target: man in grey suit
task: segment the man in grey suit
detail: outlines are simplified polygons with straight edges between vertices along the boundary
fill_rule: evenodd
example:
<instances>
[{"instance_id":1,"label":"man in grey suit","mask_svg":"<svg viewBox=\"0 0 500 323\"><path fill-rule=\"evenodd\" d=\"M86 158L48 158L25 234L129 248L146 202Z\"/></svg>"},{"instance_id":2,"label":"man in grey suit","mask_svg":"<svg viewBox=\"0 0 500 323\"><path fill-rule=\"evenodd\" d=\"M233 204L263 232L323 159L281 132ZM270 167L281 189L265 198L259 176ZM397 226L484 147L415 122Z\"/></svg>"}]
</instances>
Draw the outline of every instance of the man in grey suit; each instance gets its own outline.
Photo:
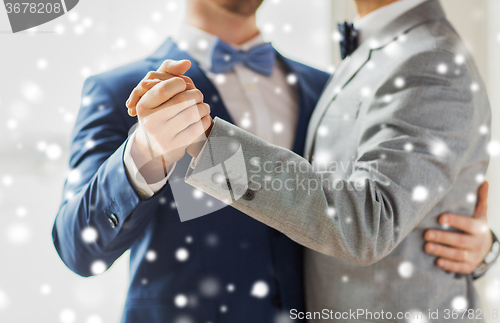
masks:
<instances>
[{"instance_id":1,"label":"man in grey suit","mask_svg":"<svg viewBox=\"0 0 500 323\"><path fill-rule=\"evenodd\" d=\"M395 15L371 35L343 62L326 88L309 124L305 158L266 142L220 119L215 119L209 138L186 175L186 181L200 190L229 203L254 218L282 232L308 248L306 263L308 312L306 317L315 322L335 320L399 322L414 318L411 313L419 313L429 320L481 321L482 313L473 311L479 307L470 275L456 275L434 267L434 258L423 251L424 233L428 228L437 228L437 217L444 212L473 215L475 192L486 170L488 162L486 146L489 141L490 109L484 86L470 55L446 18L438 0L405 0L413 5L405 11L392 5L385 8L385 18ZM392 1L371 1L378 4L371 12ZM466 308L472 310L457 317L452 313ZM460 255L467 261L468 251L466 243ZM487 233L487 226L476 228Z\"/></svg>"}]
</instances>

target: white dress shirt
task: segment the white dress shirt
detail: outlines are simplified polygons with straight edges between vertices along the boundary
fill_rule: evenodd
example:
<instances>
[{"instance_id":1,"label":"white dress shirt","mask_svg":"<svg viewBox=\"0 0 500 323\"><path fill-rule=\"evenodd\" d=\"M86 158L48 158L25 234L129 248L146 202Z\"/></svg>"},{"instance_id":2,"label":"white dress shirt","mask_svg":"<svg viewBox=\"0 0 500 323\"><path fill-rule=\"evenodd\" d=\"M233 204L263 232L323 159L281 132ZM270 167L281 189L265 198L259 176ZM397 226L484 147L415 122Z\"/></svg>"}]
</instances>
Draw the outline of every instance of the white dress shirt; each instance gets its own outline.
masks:
<instances>
[{"instance_id":1,"label":"white dress shirt","mask_svg":"<svg viewBox=\"0 0 500 323\"><path fill-rule=\"evenodd\" d=\"M212 82L219 93L224 104L236 125L272 143L292 150L295 137L296 125L298 117L298 96L296 83L297 79L295 75L289 74L282 61L277 59L271 76L267 77L248 68L242 63L237 64L231 69L224 73L216 74L211 73L211 50L218 37L187 24L182 24L174 38L177 45L194 59ZM147 184L143 177L138 172L134 159L132 147L135 136L134 131L127 144L124 155L124 163L132 185L143 199L149 198L164 186L168 178L154 184ZM236 50L248 50L265 42L261 34L239 46L233 46ZM175 165L172 165L168 171L170 175Z\"/></svg>"},{"instance_id":2,"label":"white dress shirt","mask_svg":"<svg viewBox=\"0 0 500 323\"><path fill-rule=\"evenodd\" d=\"M358 15L354 18L353 24L358 33L358 47L364 42L388 25L397 18L413 8L428 0L400 0L384 6L362 17ZM337 74L341 73L350 60L350 55L340 62L336 69Z\"/></svg>"},{"instance_id":3,"label":"white dress shirt","mask_svg":"<svg viewBox=\"0 0 500 323\"><path fill-rule=\"evenodd\" d=\"M428 0L400 0L384 6L366 15L361 18L358 16L355 17L353 23L358 32L358 41L359 45L363 42L368 39L403 14L424 2Z\"/></svg>"}]
</instances>

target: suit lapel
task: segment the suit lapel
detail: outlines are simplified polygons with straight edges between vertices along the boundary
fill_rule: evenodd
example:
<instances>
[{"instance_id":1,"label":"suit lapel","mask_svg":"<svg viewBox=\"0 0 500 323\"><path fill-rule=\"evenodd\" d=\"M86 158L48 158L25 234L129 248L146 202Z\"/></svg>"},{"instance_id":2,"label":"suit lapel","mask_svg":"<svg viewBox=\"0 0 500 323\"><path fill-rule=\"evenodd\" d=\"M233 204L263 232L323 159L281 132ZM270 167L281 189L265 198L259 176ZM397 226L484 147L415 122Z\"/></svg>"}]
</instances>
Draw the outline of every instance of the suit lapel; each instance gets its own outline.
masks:
<instances>
[{"instance_id":1,"label":"suit lapel","mask_svg":"<svg viewBox=\"0 0 500 323\"><path fill-rule=\"evenodd\" d=\"M234 123L224 104L219 93L213 84L208 78L197 62L187 53L179 48L172 39L169 38L157 51L147 59L153 61L153 68L157 69L165 59L182 60L186 59L191 61L192 65L185 75L191 78L195 82L195 86L204 94L205 100L211 106L211 113L213 117L217 116L229 122Z\"/></svg>"},{"instance_id":2,"label":"suit lapel","mask_svg":"<svg viewBox=\"0 0 500 323\"><path fill-rule=\"evenodd\" d=\"M445 18L444 12L440 4L439 0L429 0L416 7L399 17L369 39L362 43L351 56L345 66L336 73L327 86L317 105L309 124L306 143L306 157L309 161L314 147L314 140L320 123L330 103L335 100L340 91L349 84L363 66L369 61L372 51L381 49L401 35L405 33L419 25Z\"/></svg>"}]
</instances>

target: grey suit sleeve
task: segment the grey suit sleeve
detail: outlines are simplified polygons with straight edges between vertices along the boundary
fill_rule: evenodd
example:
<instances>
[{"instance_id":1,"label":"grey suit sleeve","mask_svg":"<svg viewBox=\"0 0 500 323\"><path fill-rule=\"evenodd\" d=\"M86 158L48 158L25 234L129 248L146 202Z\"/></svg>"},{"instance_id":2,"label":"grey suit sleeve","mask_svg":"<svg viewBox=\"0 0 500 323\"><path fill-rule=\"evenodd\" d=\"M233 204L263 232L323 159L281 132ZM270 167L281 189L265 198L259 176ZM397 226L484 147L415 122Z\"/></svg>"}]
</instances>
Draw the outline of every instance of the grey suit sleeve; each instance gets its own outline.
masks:
<instances>
[{"instance_id":1,"label":"grey suit sleeve","mask_svg":"<svg viewBox=\"0 0 500 323\"><path fill-rule=\"evenodd\" d=\"M478 129L489 116L483 116L488 109L474 106L470 86L473 81L467 72L447 78L436 73L436 67L444 58L453 61L451 54L424 53L407 61L400 69L408 75L404 89L394 89L392 82L398 75L388 78L388 84L380 85L373 99L364 106L366 112L357 145L357 156L350 174L347 179L331 169L320 171L303 158L290 151L271 144L217 117L207 145L197 160L196 166L188 171L186 178L187 183L229 204L256 219L282 232L300 244L322 253L361 265L369 265L388 255L404 238L440 201L452 188L458 175L467 165L469 155L484 154L484 145ZM382 105L383 98L391 90L392 103ZM335 153L323 148L334 159ZM316 148L315 156L321 153Z\"/></svg>"}]
</instances>

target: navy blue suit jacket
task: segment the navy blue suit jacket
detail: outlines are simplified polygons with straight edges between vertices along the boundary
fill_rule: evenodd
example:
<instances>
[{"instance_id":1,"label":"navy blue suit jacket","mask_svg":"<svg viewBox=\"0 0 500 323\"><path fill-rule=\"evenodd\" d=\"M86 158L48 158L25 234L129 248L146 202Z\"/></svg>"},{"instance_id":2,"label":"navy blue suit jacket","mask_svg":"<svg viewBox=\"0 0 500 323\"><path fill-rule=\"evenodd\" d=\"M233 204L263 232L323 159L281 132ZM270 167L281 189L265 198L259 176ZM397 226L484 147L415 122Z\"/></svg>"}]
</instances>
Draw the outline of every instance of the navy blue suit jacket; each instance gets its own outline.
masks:
<instances>
[{"instance_id":1,"label":"navy blue suit jacket","mask_svg":"<svg viewBox=\"0 0 500 323\"><path fill-rule=\"evenodd\" d=\"M81 276L91 276L96 263L110 267L126 250L130 250L130 286L121 322L173 322L184 317L196 322L259 323L275 322L276 316L293 308L303 311L302 247L276 231L230 207L226 207L206 216L180 223L169 184L148 200L141 199L127 178L123 160L124 149L130 129L137 120L128 116L125 102L132 90L148 71L156 70L165 59L190 59L194 62L187 74L205 95L205 101L210 104L213 117L217 116L229 121L230 117L214 86L195 62L169 38L151 57L87 79L84 85L82 104L75 125L71 146L70 169L74 171L65 184L62 203L53 227L53 242L61 258L70 269ZM294 151L302 155L308 121L324 86L328 78L327 74L277 55L298 78L300 107ZM251 295L252 287L258 280L266 283L270 290L262 299ZM96 228L99 238L94 242L88 243L82 240L81 233L87 227ZM187 249L190 257L185 261L176 260L176 253L179 248ZM179 308L174 301L177 295L186 295L188 304ZM150 262L145 255L150 249L156 253L156 259Z\"/></svg>"}]
</instances>

